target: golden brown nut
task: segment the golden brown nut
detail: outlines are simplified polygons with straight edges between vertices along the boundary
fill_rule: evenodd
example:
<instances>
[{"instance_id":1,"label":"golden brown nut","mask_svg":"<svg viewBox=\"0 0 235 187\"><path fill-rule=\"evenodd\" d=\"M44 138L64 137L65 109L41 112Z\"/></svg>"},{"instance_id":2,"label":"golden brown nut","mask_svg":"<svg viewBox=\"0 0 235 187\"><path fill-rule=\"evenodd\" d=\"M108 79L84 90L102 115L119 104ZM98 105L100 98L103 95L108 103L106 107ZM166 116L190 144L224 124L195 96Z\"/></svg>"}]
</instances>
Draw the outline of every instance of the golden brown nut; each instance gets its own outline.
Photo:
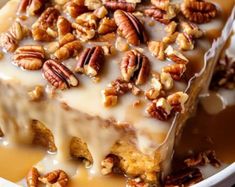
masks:
<instances>
[{"instance_id":1,"label":"golden brown nut","mask_svg":"<svg viewBox=\"0 0 235 187\"><path fill-rule=\"evenodd\" d=\"M163 68L163 72L170 73L173 79L176 80L180 80L186 69L186 65L184 64L172 64L174 65L167 66Z\"/></svg>"},{"instance_id":2,"label":"golden brown nut","mask_svg":"<svg viewBox=\"0 0 235 187\"><path fill-rule=\"evenodd\" d=\"M106 8L113 11L118 10L118 9L121 10L128 12L134 12L136 7L136 4L134 3L128 3L124 1L106 1L105 4Z\"/></svg>"},{"instance_id":3,"label":"golden brown nut","mask_svg":"<svg viewBox=\"0 0 235 187\"><path fill-rule=\"evenodd\" d=\"M149 50L152 54L153 55L158 59L160 60L164 60L165 58L165 52L164 54L165 48L165 43L163 42L154 41L150 41L148 44L148 48Z\"/></svg>"},{"instance_id":4,"label":"golden brown nut","mask_svg":"<svg viewBox=\"0 0 235 187\"><path fill-rule=\"evenodd\" d=\"M198 23L205 23L211 21L217 14L217 9L215 5L213 3L204 1L205 0L184 0L184 2L181 7L181 10L184 16L190 21Z\"/></svg>"},{"instance_id":5,"label":"golden brown nut","mask_svg":"<svg viewBox=\"0 0 235 187\"><path fill-rule=\"evenodd\" d=\"M105 34L110 33L116 31L117 27L116 23L115 23L114 19L109 19L111 18L104 17L100 22L99 24L98 31L99 34Z\"/></svg>"},{"instance_id":6,"label":"golden brown nut","mask_svg":"<svg viewBox=\"0 0 235 187\"><path fill-rule=\"evenodd\" d=\"M26 177L27 186L30 187L38 187L39 180L38 179L40 176L38 170L34 167L32 167L30 171L28 173Z\"/></svg>"},{"instance_id":7,"label":"golden brown nut","mask_svg":"<svg viewBox=\"0 0 235 187\"><path fill-rule=\"evenodd\" d=\"M141 43L145 43L147 40L147 36L145 32L144 28L141 22L132 14L121 10L117 10L116 12L115 10L114 17L115 21L122 36L127 39L128 43L136 46L140 44Z\"/></svg>"}]
</instances>

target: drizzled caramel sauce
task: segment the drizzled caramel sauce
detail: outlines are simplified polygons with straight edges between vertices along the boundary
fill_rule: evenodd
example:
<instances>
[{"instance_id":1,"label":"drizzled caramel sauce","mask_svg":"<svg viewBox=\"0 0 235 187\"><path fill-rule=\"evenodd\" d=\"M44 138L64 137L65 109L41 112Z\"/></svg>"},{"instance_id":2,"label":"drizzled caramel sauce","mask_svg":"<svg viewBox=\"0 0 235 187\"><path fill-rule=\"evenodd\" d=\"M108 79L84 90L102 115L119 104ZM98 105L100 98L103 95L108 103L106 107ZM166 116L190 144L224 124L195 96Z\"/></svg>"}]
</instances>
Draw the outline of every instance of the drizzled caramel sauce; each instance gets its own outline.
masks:
<instances>
[{"instance_id":1,"label":"drizzled caramel sauce","mask_svg":"<svg viewBox=\"0 0 235 187\"><path fill-rule=\"evenodd\" d=\"M178 159L183 158L189 154L193 152L197 153L198 152L210 149L215 150L218 157L223 163L230 163L235 162L235 151L234 146L235 138L234 134L235 130L234 120L235 122L235 105L228 107L222 111L217 114L212 115L207 113L200 105L195 116L189 119L183 131L182 136L180 141L176 147L176 156Z\"/></svg>"}]
</instances>

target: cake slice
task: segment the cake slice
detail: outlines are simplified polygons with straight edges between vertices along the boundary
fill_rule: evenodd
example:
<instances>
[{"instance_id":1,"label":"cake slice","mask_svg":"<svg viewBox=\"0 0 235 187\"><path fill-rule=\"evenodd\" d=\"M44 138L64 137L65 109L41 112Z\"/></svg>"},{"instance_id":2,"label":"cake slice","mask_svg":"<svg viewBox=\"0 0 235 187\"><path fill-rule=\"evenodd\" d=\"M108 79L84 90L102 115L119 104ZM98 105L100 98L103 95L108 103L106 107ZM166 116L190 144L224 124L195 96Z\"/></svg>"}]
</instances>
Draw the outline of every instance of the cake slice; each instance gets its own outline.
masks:
<instances>
[{"instance_id":1,"label":"cake slice","mask_svg":"<svg viewBox=\"0 0 235 187\"><path fill-rule=\"evenodd\" d=\"M210 77L208 72L211 66L205 64L204 54L211 46L213 39L219 35L232 8L226 10L219 0L216 4L205 1L196 1L186 0L181 2L155 1L145 4L138 2L77 0L65 1L11 0L1 9L0 16L7 28L1 27L1 33L0 42L2 50L0 64L0 114L2 135L6 141L14 144L19 143L42 145L52 152L56 152L56 158L60 163L72 158L84 160L91 165L90 172L97 175L115 172L122 173L131 178L139 177L143 180L153 184L158 182L161 171L165 171L170 162L169 157L172 153L175 136L188 116L196 101L200 90ZM195 83L189 83L199 72L201 76L195 78ZM223 44L213 49L214 53L219 51ZM230 5L235 3L231 0Z\"/></svg>"}]
</instances>

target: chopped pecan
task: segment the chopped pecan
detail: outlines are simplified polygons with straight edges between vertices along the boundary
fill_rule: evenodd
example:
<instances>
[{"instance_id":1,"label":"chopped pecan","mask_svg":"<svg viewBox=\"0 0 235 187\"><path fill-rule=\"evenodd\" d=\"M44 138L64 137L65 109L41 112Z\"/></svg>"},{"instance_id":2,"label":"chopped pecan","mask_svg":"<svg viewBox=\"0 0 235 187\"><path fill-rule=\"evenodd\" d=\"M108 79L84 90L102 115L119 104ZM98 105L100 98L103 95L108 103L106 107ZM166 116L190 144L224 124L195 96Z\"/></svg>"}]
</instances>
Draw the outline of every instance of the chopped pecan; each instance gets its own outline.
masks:
<instances>
[{"instance_id":1,"label":"chopped pecan","mask_svg":"<svg viewBox=\"0 0 235 187\"><path fill-rule=\"evenodd\" d=\"M77 55L79 50L83 47L78 39L77 41L71 33L69 33L63 37L59 43L59 48L55 51L54 56L59 60L64 60L66 59Z\"/></svg>"},{"instance_id":2,"label":"chopped pecan","mask_svg":"<svg viewBox=\"0 0 235 187\"><path fill-rule=\"evenodd\" d=\"M175 33L177 27L177 23L174 21L172 21L168 24L167 25L165 28L165 30L168 34L169 35L173 35L171 34Z\"/></svg>"},{"instance_id":3,"label":"chopped pecan","mask_svg":"<svg viewBox=\"0 0 235 187\"><path fill-rule=\"evenodd\" d=\"M116 38L115 47L118 51L122 51L123 52L128 50L129 48L129 46L125 39L121 38L122 37L118 37Z\"/></svg>"},{"instance_id":4,"label":"chopped pecan","mask_svg":"<svg viewBox=\"0 0 235 187\"><path fill-rule=\"evenodd\" d=\"M171 8L170 9L166 11L158 8L156 7L152 7L145 9L144 14L150 17L151 17L157 21L158 21L164 24L169 24L172 19L176 17L177 13L177 9L176 11L175 6L171 6Z\"/></svg>"},{"instance_id":5,"label":"chopped pecan","mask_svg":"<svg viewBox=\"0 0 235 187\"><path fill-rule=\"evenodd\" d=\"M72 31L71 23L65 18L63 16L59 16L57 21L57 25L59 38L60 38L69 33Z\"/></svg>"},{"instance_id":6,"label":"chopped pecan","mask_svg":"<svg viewBox=\"0 0 235 187\"><path fill-rule=\"evenodd\" d=\"M114 54L115 52L115 50L113 46L111 45L106 45L102 46L102 47L104 54L104 55L109 56Z\"/></svg>"},{"instance_id":7,"label":"chopped pecan","mask_svg":"<svg viewBox=\"0 0 235 187\"><path fill-rule=\"evenodd\" d=\"M84 13L89 11L87 7L83 5L85 4L81 3L83 4L77 4L76 2L70 1L64 6L66 6L66 10L71 17L75 18L80 15Z\"/></svg>"},{"instance_id":8,"label":"chopped pecan","mask_svg":"<svg viewBox=\"0 0 235 187\"><path fill-rule=\"evenodd\" d=\"M38 181L39 183L38 179L40 176L38 171L34 166L28 173L26 177L27 186L30 187L38 187Z\"/></svg>"},{"instance_id":9,"label":"chopped pecan","mask_svg":"<svg viewBox=\"0 0 235 187\"><path fill-rule=\"evenodd\" d=\"M234 89L235 87L235 60L233 57L226 54L226 55L219 60L215 68L215 69L211 84L211 88L216 89L217 89L221 87L228 89Z\"/></svg>"},{"instance_id":10,"label":"chopped pecan","mask_svg":"<svg viewBox=\"0 0 235 187\"><path fill-rule=\"evenodd\" d=\"M194 42L191 36L186 33L179 33L176 39L176 43L178 46L180 50L193 50L194 48Z\"/></svg>"},{"instance_id":11,"label":"chopped pecan","mask_svg":"<svg viewBox=\"0 0 235 187\"><path fill-rule=\"evenodd\" d=\"M64 89L72 87L76 87L79 83L79 82L75 75L65 66L61 63L56 62L58 61L52 60L47 60L44 64L42 70L42 72L46 80L52 85L56 88L63 89Z\"/></svg>"},{"instance_id":12,"label":"chopped pecan","mask_svg":"<svg viewBox=\"0 0 235 187\"><path fill-rule=\"evenodd\" d=\"M114 155L111 154L109 155L103 160L102 159L101 165L102 167L101 172L103 175L107 175L112 173L115 168L114 167L118 165L120 161L118 157Z\"/></svg>"},{"instance_id":13,"label":"chopped pecan","mask_svg":"<svg viewBox=\"0 0 235 187\"><path fill-rule=\"evenodd\" d=\"M156 7L162 10L168 11L167 10L170 4L170 0L151 0L151 3Z\"/></svg>"},{"instance_id":14,"label":"chopped pecan","mask_svg":"<svg viewBox=\"0 0 235 187\"><path fill-rule=\"evenodd\" d=\"M42 10L44 6L45 0L21 0L20 4L19 5L18 11L21 13L25 12L27 11L29 15L33 16L37 14L41 13Z\"/></svg>"},{"instance_id":15,"label":"chopped pecan","mask_svg":"<svg viewBox=\"0 0 235 187\"><path fill-rule=\"evenodd\" d=\"M78 62L75 71L81 73L83 73L91 77L97 76L101 69L102 63L103 65L104 57L104 53L102 47L98 46L94 47L85 49L81 55L80 56L78 60Z\"/></svg>"},{"instance_id":16,"label":"chopped pecan","mask_svg":"<svg viewBox=\"0 0 235 187\"><path fill-rule=\"evenodd\" d=\"M165 43L163 42L154 41L150 41L148 44L148 48L149 50L152 54L153 55L158 59L160 60L164 60L165 58L165 52L164 54L165 47Z\"/></svg>"},{"instance_id":17,"label":"chopped pecan","mask_svg":"<svg viewBox=\"0 0 235 187\"><path fill-rule=\"evenodd\" d=\"M160 80L165 90L169 90L173 88L173 84L174 84L173 80L170 74L171 73L162 72L160 75Z\"/></svg>"},{"instance_id":18,"label":"chopped pecan","mask_svg":"<svg viewBox=\"0 0 235 187\"><path fill-rule=\"evenodd\" d=\"M58 19L60 13L59 12L56 8L52 7L49 7L43 12L39 18L32 26L32 33L34 40L39 41L50 41L58 35L55 35L57 23L57 19Z\"/></svg>"},{"instance_id":19,"label":"chopped pecan","mask_svg":"<svg viewBox=\"0 0 235 187\"><path fill-rule=\"evenodd\" d=\"M103 6L101 7L100 7L94 11L94 15L98 18L101 19L105 17L108 13L108 10Z\"/></svg>"},{"instance_id":20,"label":"chopped pecan","mask_svg":"<svg viewBox=\"0 0 235 187\"><path fill-rule=\"evenodd\" d=\"M186 69L186 68L185 64L175 64L171 65L164 67L162 71L168 73L170 73L173 79L176 80L180 80Z\"/></svg>"},{"instance_id":21,"label":"chopped pecan","mask_svg":"<svg viewBox=\"0 0 235 187\"><path fill-rule=\"evenodd\" d=\"M176 33L170 34L168 35L163 38L162 41L163 42L166 44L171 44L175 42L177 37L179 33L178 32L174 32Z\"/></svg>"},{"instance_id":22,"label":"chopped pecan","mask_svg":"<svg viewBox=\"0 0 235 187\"><path fill-rule=\"evenodd\" d=\"M174 62L178 64L184 64L186 65L189 61L184 55L179 52L175 50L174 50L172 46L168 46L166 50L165 51L167 58Z\"/></svg>"},{"instance_id":23,"label":"chopped pecan","mask_svg":"<svg viewBox=\"0 0 235 187\"><path fill-rule=\"evenodd\" d=\"M165 98L159 98L159 99L152 101L150 105L147 107L146 111L151 117L164 121L168 119L169 119L170 115L171 115L171 111L172 107L171 106Z\"/></svg>"},{"instance_id":24,"label":"chopped pecan","mask_svg":"<svg viewBox=\"0 0 235 187\"><path fill-rule=\"evenodd\" d=\"M99 24L98 31L99 34L105 34L110 33L116 31L117 27L115 22L114 19L109 19L111 18L104 17L100 22Z\"/></svg>"},{"instance_id":25,"label":"chopped pecan","mask_svg":"<svg viewBox=\"0 0 235 187\"><path fill-rule=\"evenodd\" d=\"M66 187L69 181L69 177L68 176L63 170L55 170L51 172L46 174L45 176L39 178L40 181L45 184L49 186Z\"/></svg>"},{"instance_id":26,"label":"chopped pecan","mask_svg":"<svg viewBox=\"0 0 235 187\"><path fill-rule=\"evenodd\" d=\"M184 3L182 3L181 10L184 16L190 21L198 23L205 23L211 21L217 14L217 10L216 6L212 3L210 2L206 2L203 0L184 0Z\"/></svg>"},{"instance_id":27,"label":"chopped pecan","mask_svg":"<svg viewBox=\"0 0 235 187\"><path fill-rule=\"evenodd\" d=\"M116 105L118 100L118 96L124 95L126 93L132 90L133 89L133 85L132 84L121 79L115 79L117 80L110 82L112 83L108 85L108 87L103 90L102 89L102 94L103 102L104 106L109 107L115 106Z\"/></svg>"},{"instance_id":28,"label":"chopped pecan","mask_svg":"<svg viewBox=\"0 0 235 187\"><path fill-rule=\"evenodd\" d=\"M115 21L122 36L127 39L128 43L132 44L133 45L138 45L141 43L145 43L147 40L147 36L145 32L144 28L141 22L135 16L130 13L121 10L117 10L116 12L115 10L114 17Z\"/></svg>"},{"instance_id":29,"label":"chopped pecan","mask_svg":"<svg viewBox=\"0 0 235 187\"><path fill-rule=\"evenodd\" d=\"M152 88L148 89L145 93L145 96L148 98L146 99L152 100L156 99L161 95L162 87L162 83L160 81L160 77L159 75L154 77L151 80L151 84Z\"/></svg>"},{"instance_id":30,"label":"chopped pecan","mask_svg":"<svg viewBox=\"0 0 235 187\"><path fill-rule=\"evenodd\" d=\"M203 31L195 24L187 22L183 22L182 21L181 26L183 30L183 32L187 33L187 34L193 38L199 38L203 36Z\"/></svg>"},{"instance_id":31,"label":"chopped pecan","mask_svg":"<svg viewBox=\"0 0 235 187\"><path fill-rule=\"evenodd\" d=\"M89 10L95 10L100 7L102 6L102 4L101 0L84 0L85 7L86 6L87 6Z\"/></svg>"},{"instance_id":32,"label":"chopped pecan","mask_svg":"<svg viewBox=\"0 0 235 187\"><path fill-rule=\"evenodd\" d=\"M120 1L121 0L117 1L106 1L105 3L105 7L106 5L107 9L114 11L119 9L127 12L134 12L136 7L136 4L134 3L128 3L124 1Z\"/></svg>"},{"instance_id":33,"label":"chopped pecan","mask_svg":"<svg viewBox=\"0 0 235 187\"><path fill-rule=\"evenodd\" d=\"M151 186L147 183L143 181L139 178L130 179L130 178L127 180L126 187L149 187Z\"/></svg>"},{"instance_id":34,"label":"chopped pecan","mask_svg":"<svg viewBox=\"0 0 235 187\"><path fill-rule=\"evenodd\" d=\"M201 152L196 155L192 156L191 157L184 160L184 164L185 163L187 167L191 167L202 166L209 163L215 167L219 167L221 164L220 162L216 157L215 151L209 150Z\"/></svg>"},{"instance_id":35,"label":"chopped pecan","mask_svg":"<svg viewBox=\"0 0 235 187\"><path fill-rule=\"evenodd\" d=\"M166 177L165 181L164 182L164 187L184 186L190 186L199 182L204 179L203 178L202 175L199 169L198 168L194 168L188 167L179 170Z\"/></svg>"},{"instance_id":36,"label":"chopped pecan","mask_svg":"<svg viewBox=\"0 0 235 187\"><path fill-rule=\"evenodd\" d=\"M31 101L39 101L44 95L44 90L42 86L36 86L32 91L28 92L28 94L30 98Z\"/></svg>"},{"instance_id":37,"label":"chopped pecan","mask_svg":"<svg viewBox=\"0 0 235 187\"><path fill-rule=\"evenodd\" d=\"M122 77L123 77L125 81L129 81L133 80L137 86L138 85L145 83L148 78L150 71L150 64L148 59L146 56L135 50L132 50L127 52L122 60L120 65Z\"/></svg>"},{"instance_id":38,"label":"chopped pecan","mask_svg":"<svg viewBox=\"0 0 235 187\"><path fill-rule=\"evenodd\" d=\"M90 39L94 38L98 24L97 23L98 18L92 13L84 13L76 18L76 22L72 23L72 27L75 29L75 33L78 38L83 41L86 41Z\"/></svg>"},{"instance_id":39,"label":"chopped pecan","mask_svg":"<svg viewBox=\"0 0 235 187\"><path fill-rule=\"evenodd\" d=\"M185 110L184 104L185 104L188 99L188 95L185 93L181 92L178 92L174 93L168 96L167 99L168 102L171 106L174 112L182 112L182 114Z\"/></svg>"},{"instance_id":40,"label":"chopped pecan","mask_svg":"<svg viewBox=\"0 0 235 187\"><path fill-rule=\"evenodd\" d=\"M10 28L6 33L2 33L0 37L0 46L7 51L12 52L14 52L18 45L19 41L23 39L24 37L28 35L29 32L27 28L16 21L13 24Z\"/></svg>"},{"instance_id":41,"label":"chopped pecan","mask_svg":"<svg viewBox=\"0 0 235 187\"><path fill-rule=\"evenodd\" d=\"M44 50L42 46L34 45L30 46L24 46L17 48L13 57L13 63L22 68L28 70L37 70L41 68L43 64L45 56L45 54Z\"/></svg>"}]
</instances>

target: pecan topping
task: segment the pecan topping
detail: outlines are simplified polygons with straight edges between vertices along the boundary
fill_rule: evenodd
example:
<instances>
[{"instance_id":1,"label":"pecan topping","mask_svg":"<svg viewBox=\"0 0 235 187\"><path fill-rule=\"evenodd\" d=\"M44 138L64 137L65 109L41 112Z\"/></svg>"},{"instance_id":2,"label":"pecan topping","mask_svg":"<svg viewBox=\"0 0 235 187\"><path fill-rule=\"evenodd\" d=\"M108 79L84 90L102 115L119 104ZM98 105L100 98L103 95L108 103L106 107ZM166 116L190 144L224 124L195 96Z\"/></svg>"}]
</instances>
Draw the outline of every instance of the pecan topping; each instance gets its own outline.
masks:
<instances>
[{"instance_id":1,"label":"pecan topping","mask_svg":"<svg viewBox=\"0 0 235 187\"><path fill-rule=\"evenodd\" d=\"M117 10L116 12L115 10L114 17L115 21L122 36L127 39L128 43L132 44L133 45L138 45L141 43L145 43L147 40L147 36L145 32L144 28L141 22L132 14L121 10Z\"/></svg>"},{"instance_id":2,"label":"pecan topping","mask_svg":"<svg viewBox=\"0 0 235 187\"><path fill-rule=\"evenodd\" d=\"M217 11L216 7L213 3L209 2L205 2L204 0L184 0L184 2L181 7L181 10L184 16L190 21L198 23L205 23L210 21L217 15Z\"/></svg>"},{"instance_id":3,"label":"pecan topping","mask_svg":"<svg viewBox=\"0 0 235 187\"><path fill-rule=\"evenodd\" d=\"M43 183L48 185L49 186L55 186L62 187L66 187L69 181L69 178L67 174L62 170L57 170L53 171L49 173L44 176L39 178L39 180Z\"/></svg>"},{"instance_id":4,"label":"pecan topping","mask_svg":"<svg viewBox=\"0 0 235 187\"><path fill-rule=\"evenodd\" d=\"M104 18L108 13L108 10L103 6L97 9L93 12L96 17L100 19Z\"/></svg>"},{"instance_id":5,"label":"pecan topping","mask_svg":"<svg viewBox=\"0 0 235 187\"><path fill-rule=\"evenodd\" d=\"M9 28L8 32L1 34L0 39L0 43L1 47L5 49L5 50L10 52L14 52L18 45L19 41L23 39L24 37L28 35L28 33L29 33L27 28L16 21L17 22L14 22L10 29Z\"/></svg>"},{"instance_id":6,"label":"pecan topping","mask_svg":"<svg viewBox=\"0 0 235 187\"><path fill-rule=\"evenodd\" d=\"M167 25L165 28L165 30L168 34L169 35L173 35L171 34L175 33L177 27L177 23L174 21L172 21L168 24Z\"/></svg>"},{"instance_id":7,"label":"pecan topping","mask_svg":"<svg viewBox=\"0 0 235 187\"><path fill-rule=\"evenodd\" d=\"M134 12L136 7L136 4L134 3L128 3L124 1L106 1L105 4L106 8L110 10L114 11L119 9L127 12Z\"/></svg>"},{"instance_id":8,"label":"pecan topping","mask_svg":"<svg viewBox=\"0 0 235 187\"><path fill-rule=\"evenodd\" d=\"M186 66L183 64L172 64L174 65L167 66L163 68L163 72L170 73L173 79L176 80L180 80L186 69Z\"/></svg>"},{"instance_id":9,"label":"pecan topping","mask_svg":"<svg viewBox=\"0 0 235 187\"><path fill-rule=\"evenodd\" d=\"M40 13L41 12L45 2L44 0L21 0L18 10L21 14L22 13L27 11L29 15L33 15L32 16Z\"/></svg>"},{"instance_id":10,"label":"pecan topping","mask_svg":"<svg viewBox=\"0 0 235 187\"><path fill-rule=\"evenodd\" d=\"M215 71L212 79L211 86L211 87L215 89L218 88L223 87L227 89L234 89L235 87L235 60L234 58L227 55L224 56L224 57L219 60L215 68Z\"/></svg>"},{"instance_id":11,"label":"pecan topping","mask_svg":"<svg viewBox=\"0 0 235 187\"><path fill-rule=\"evenodd\" d=\"M156 7L159 9L167 11L167 10L170 5L170 0L151 0L151 3Z\"/></svg>"},{"instance_id":12,"label":"pecan topping","mask_svg":"<svg viewBox=\"0 0 235 187\"><path fill-rule=\"evenodd\" d=\"M152 100L157 99L162 93L162 84L160 80L160 75L158 74L154 76L151 80L151 85L153 87L149 89L145 92L145 96L148 98L146 99Z\"/></svg>"},{"instance_id":13,"label":"pecan topping","mask_svg":"<svg viewBox=\"0 0 235 187\"><path fill-rule=\"evenodd\" d=\"M151 117L164 121L168 120L171 114L171 110L172 108L171 106L165 98L159 98L159 99L152 101L150 105L147 107L146 111Z\"/></svg>"},{"instance_id":14,"label":"pecan topping","mask_svg":"<svg viewBox=\"0 0 235 187\"><path fill-rule=\"evenodd\" d=\"M199 38L203 36L203 31L195 24L186 22L182 22L181 24L182 30L183 28L183 32L184 32L193 38Z\"/></svg>"},{"instance_id":15,"label":"pecan topping","mask_svg":"<svg viewBox=\"0 0 235 187\"><path fill-rule=\"evenodd\" d=\"M112 154L108 155L103 161L102 159L101 165L102 167L101 172L103 175L107 175L112 173L115 168L114 167L118 165L120 161L118 157Z\"/></svg>"},{"instance_id":16,"label":"pecan topping","mask_svg":"<svg viewBox=\"0 0 235 187\"><path fill-rule=\"evenodd\" d=\"M216 157L215 151L210 150L206 150L208 151L201 152L198 154L189 158L185 159L184 162L187 166L187 167L191 167L202 166L209 163L215 167L219 167L221 164L220 162Z\"/></svg>"},{"instance_id":17,"label":"pecan topping","mask_svg":"<svg viewBox=\"0 0 235 187\"><path fill-rule=\"evenodd\" d=\"M29 172L26 177L27 185L29 187L38 187L38 181L39 183L38 179L40 175L39 174L38 170L34 167L29 171Z\"/></svg>"},{"instance_id":18,"label":"pecan topping","mask_svg":"<svg viewBox=\"0 0 235 187\"><path fill-rule=\"evenodd\" d=\"M31 45L33 46L24 46L20 47L16 50L14 55L13 58L13 63L24 69L29 70L37 70L41 68L43 64L45 56L45 54L44 50L42 46L36 46Z\"/></svg>"},{"instance_id":19,"label":"pecan topping","mask_svg":"<svg viewBox=\"0 0 235 187\"><path fill-rule=\"evenodd\" d=\"M176 39L176 43L178 46L180 50L193 50L194 48L194 42L192 38L192 36L191 36L186 33L179 33Z\"/></svg>"},{"instance_id":20,"label":"pecan topping","mask_svg":"<svg viewBox=\"0 0 235 187\"><path fill-rule=\"evenodd\" d=\"M74 36L70 33L69 33L63 37L59 43L59 48L55 51L54 56L59 60L64 60L66 59L77 55L79 50L83 47L82 46L79 40L76 40Z\"/></svg>"},{"instance_id":21,"label":"pecan topping","mask_svg":"<svg viewBox=\"0 0 235 187\"><path fill-rule=\"evenodd\" d=\"M116 105L118 100L118 96L119 96L123 95L131 90L134 95L138 95L140 92L140 90L132 84L121 79L117 79L117 80L111 82L111 84L109 84L107 88L102 91L102 94L104 106L109 107L115 106ZM138 90L138 93L134 91Z\"/></svg>"},{"instance_id":22,"label":"pecan topping","mask_svg":"<svg viewBox=\"0 0 235 187\"><path fill-rule=\"evenodd\" d=\"M69 34L72 30L71 24L67 19L62 16L59 16L58 20L57 21L57 25L59 38L60 38L67 34L68 32Z\"/></svg>"},{"instance_id":23,"label":"pecan topping","mask_svg":"<svg viewBox=\"0 0 235 187\"><path fill-rule=\"evenodd\" d=\"M170 20L166 14L167 13L163 10L159 9L156 7L151 7L149 8L144 11L145 15L149 16L150 17L151 17L157 21L162 22L160 23L166 24L170 23Z\"/></svg>"},{"instance_id":24,"label":"pecan topping","mask_svg":"<svg viewBox=\"0 0 235 187\"><path fill-rule=\"evenodd\" d=\"M173 80L170 74L171 73L162 72L160 75L160 80L165 90L169 90L173 88Z\"/></svg>"},{"instance_id":25,"label":"pecan topping","mask_svg":"<svg viewBox=\"0 0 235 187\"><path fill-rule=\"evenodd\" d=\"M165 48L165 44L164 42L150 41L148 44L148 48L151 53L160 60L164 60L165 58L165 54L164 52Z\"/></svg>"},{"instance_id":26,"label":"pecan topping","mask_svg":"<svg viewBox=\"0 0 235 187\"><path fill-rule=\"evenodd\" d=\"M104 60L104 53L102 47L98 46L95 47L91 48L89 48L85 49L79 58L78 61L75 72L76 71L77 72L83 73L91 77L97 76L100 70Z\"/></svg>"},{"instance_id":27,"label":"pecan topping","mask_svg":"<svg viewBox=\"0 0 235 187\"><path fill-rule=\"evenodd\" d=\"M66 6L66 10L71 17L75 18L80 15L86 12L88 12L88 8L82 4L77 4L76 2L70 1L64 6Z\"/></svg>"},{"instance_id":28,"label":"pecan topping","mask_svg":"<svg viewBox=\"0 0 235 187\"><path fill-rule=\"evenodd\" d=\"M186 65L189 61L184 55L179 52L175 50L174 50L172 46L168 46L166 50L165 51L167 58L168 58L172 61L178 64L184 64Z\"/></svg>"},{"instance_id":29,"label":"pecan topping","mask_svg":"<svg viewBox=\"0 0 235 187\"><path fill-rule=\"evenodd\" d=\"M114 19L109 19L111 18L104 17L100 22L99 24L98 31L99 34L105 34L110 33L116 31L117 27L115 22Z\"/></svg>"},{"instance_id":30,"label":"pecan topping","mask_svg":"<svg viewBox=\"0 0 235 187\"><path fill-rule=\"evenodd\" d=\"M132 50L127 52L122 60L120 65L121 71L121 73L125 81L129 81L133 80L137 86L138 85L145 83L149 75L150 71L150 64L148 59L146 56L135 50Z\"/></svg>"},{"instance_id":31,"label":"pecan topping","mask_svg":"<svg viewBox=\"0 0 235 187\"><path fill-rule=\"evenodd\" d=\"M166 177L164 184L164 187L182 186L190 186L199 182L204 179L203 178L202 175L199 169L197 168L192 168L189 167L181 169L180 170Z\"/></svg>"},{"instance_id":32,"label":"pecan topping","mask_svg":"<svg viewBox=\"0 0 235 187\"><path fill-rule=\"evenodd\" d=\"M78 38L82 41L86 41L91 39L95 37L95 35L97 27L97 20L98 18L92 13L84 13L76 18L76 22L72 23L72 27L75 29L75 33L77 37Z\"/></svg>"},{"instance_id":33,"label":"pecan topping","mask_svg":"<svg viewBox=\"0 0 235 187\"><path fill-rule=\"evenodd\" d=\"M181 112L183 113L185 109L184 106L184 105L188 99L188 95L185 93L181 92L177 92L175 93L174 93L168 96L167 99L168 103L170 104L174 111L175 112Z\"/></svg>"},{"instance_id":34,"label":"pecan topping","mask_svg":"<svg viewBox=\"0 0 235 187\"><path fill-rule=\"evenodd\" d=\"M32 33L34 40L41 41L50 41L58 35L55 34L56 30L56 24L60 13L59 12L56 8L52 7L49 7L43 12L39 18L32 26Z\"/></svg>"},{"instance_id":35,"label":"pecan topping","mask_svg":"<svg viewBox=\"0 0 235 187\"><path fill-rule=\"evenodd\" d=\"M31 101L39 101L44 95L44 90L42 86L37 86L34 88L35 89L29 92L28 93L29 96Z\"/></svg>"},{"instance_id":36,"label":"pecan topping","mask_svg":"<svg viewBox=\"0 0 235 187\"><path fill-rule=\"evenodd\" d=\"M78 86L79 82L75 75L65 66L61 63L56 62L58 61L52 60L47 60L44 64L42 70L42 72L46 80L52 85L56 88L63 89L74 87Z\"/></svg>"}]
</instances>

